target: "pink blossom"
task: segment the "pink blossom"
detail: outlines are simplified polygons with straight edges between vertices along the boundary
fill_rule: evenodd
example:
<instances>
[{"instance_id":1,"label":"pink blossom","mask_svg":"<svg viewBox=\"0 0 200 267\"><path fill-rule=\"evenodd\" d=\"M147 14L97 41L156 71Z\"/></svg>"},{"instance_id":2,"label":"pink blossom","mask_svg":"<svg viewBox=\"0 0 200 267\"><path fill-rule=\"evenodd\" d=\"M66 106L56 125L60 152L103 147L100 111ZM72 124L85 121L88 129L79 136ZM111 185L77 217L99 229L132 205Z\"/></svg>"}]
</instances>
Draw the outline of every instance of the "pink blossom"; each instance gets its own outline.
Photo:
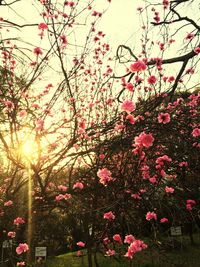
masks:
<instances>
[{"instance_id":1,"label":"pink blossom","mask_svg":"<svg viewBox=\"0 0 200 267\"><path fill-rule=\"evenodd\" d=\"M120 235L119 234L115 234L113 237L113 240L121 244L122 244L122 240Z\"/></svg>"},{"instance_id":2,"label":"pink blossom","mask_svg":"<svg viewBox=\"0 0 200 267\"><path fill-rule=\"evenodd\" d=\"M24 261L23 262L21 261L22 262L17 262L17 266L25 266L26 265Z\"/></svg>"},{"instance_id":3,"label":"pink blossom","mask_svg":"<svg viewBox=\"0 0 200 267\"><path fill-rule=\"evenodd\" d=\"M185 39L190 40L192 40L193 39L195 35L192 33L188 33Z\"/></svg>"},{"instance_id":4,"label":"pink blossom","mask_svg":"<svg viewBox=\"0 0 200 267\"><path fill-rule=\"evenodd\" d=\"M33 51L36 56L42 55L43 53L41 49L42 48L36 47L36 49L35 47Z\"/></svg>"},{"instance_id":5,"label":"pink blossom","mask_svg":"<svg viewBox=\"0 0 200 267\"><path fill-rule=\"evenodd\" d=\"M106 213L105 212L103 218L109 220L114 220L115 218L115 216L112 211L110 211Z\"/></svg>"},{"instance_id":6,"label":"pink blossom","mask_svg":"<svg viewBox=\"0 0 200 267\"><path fill-rule=\"evenodd\" d=\"M135 124L135 119L133 115L129 114L126 116L126 120L128 120L131 124Z\"/></svg>"},{"instance_id":7,"label":"pink blossom","mask_svg":"<svg viewBox=\"0 0 200 267\"><path fill-rule=\"evenodd\" d=\"M147 212L146 216L146 220L150 221L152 219L157 220L157 214L154 212L149 212L151 211Z\"/></svg>"},{"instance_id":8,"label":"pink blossom","mask_svg":"<svg viewBox=\"0 0 200 267\"><path fill-rule=\"evenodd\" d=\"M81 241L79 241L78 243L77 241L77 246L81 247L85 247L85 243Z\"/></svg>"},{"instance_id":9,"label":"pink blossom","mask_svg":"<svg viewBox=\"0 0 200 267\"><path fill-rule=\"evenodd\" d=\"M62 44L62 48L65 48L66 47L68 43L67 38L65 35L61 35L59 38Z\"/></svg>"},{"instance_id":10,"label":"pink blossom","mask_svg":"<svg viewBox=\"0 0 200 267\"><path fill-rule=\"evenodd\" d=\"M61 191L66 192L68 189L66 186L60 185L59 184L58 189Z\"/></svg>"},{"instance_id":11,"label":"pink blossom","mask_svg":"<svg viewBox=\"0 0 200 267\"><path fill-rule=\"evenodd\" d=\"M19 255L23 253L28 251L29 249L28 245L25 243L20 243L16 249L16 253Z\"/></svg>"},{"instance_id":12,"label":"pink blossom","mask_svg":"<svg viewBox=\"0 0 200 267\"><path fill-rule=\"evenodd\" d=\"M38 27L39 30L44 30L48 29L48 25L45 23L43 22L39 24Z\"/></svg>"},{"instance_id":13,"label":"pink blossom","mask_svg":"<svg viewBox=\"0 0 200 267\"><path fill-rule=\"evenodd\" d=\"M4 101L4 104L8 110L9 108L10 110L14 108L14 106L13 102L12 102L8 100L6 101Z\"/></svg>"},{"instance_id":14,"label":"pink blossom","mask_svg":"<svg viewBox=\"0 0 200 267\"><path fill-rule=\"evenodd\" d=\"M136 240L134 236L132 235L126 235L124 241L124 243L130 244L134 242Z\"/></svg>"},{"instance_id":15,"label":"pink blossom","mask_svg":"<svg viewBox=\"0 0 200 267\"><path fill-rule=\"evenodd\" d=\"M126 86L127 89L131 92L135 91L134 90L133 91L134 87L132 83L127 83Z\"/></svg>"},{"instance_id":16,"label":"pink blossom","mask_svg":"<svg viewBox=\"0 0 200 267\"><path fill-rule=\"evenodd\" d=\"M149 178L150 183L154 184L158 182L157 181L156 177L152 176L154 177Z\"/></svg>"},{"instance_id":17,"label":"pink blossom","mask_svg":"<svg viewBox=\"0 0 200 267\"><path fill-rule=\"evenodd\" d=\"M16 232L11 231L9 232L8 232L7 236L11 238L14 238L16 236Z\"/></svg>"},{"instance_id":18,"label":"pink blossom","mask_svg":"<svg viewBox=\"0 0 200 267\"><path fill-rule=\"evenodd\" d=\"M13 205L13 201L11 200L10 200L6 202L5 201L4 206L8 206L6 207L11 206Z\"/></svg>"},{"instance_id":19,"label":"pink blossom","mask_svg":"<svg viewBox=\"0 0 200 267\"><path fill-rule=\"evenodd\" d=\"M19 226L17 225L24 224L25 223L24 219L22 217L18 217L15 219L14 220L13 224Z\"/></svg>"},{"instance_id":20,"label":"pink blossom","mask_svg":"<svg viewBox=\"0 0 200 267\"><path fill-rule=\"evenodd\" d=\"M77 258L78 257L82 256L82 252L81 251L77 251L76 254Z\"/></svg>"},{"instance_id":21,"label":"pink blossom","mask_svg":"<svg viewBox=\"0 0 200 267\"><path fill-rule=\"evenodd\" d=\"M79 182L77 182L73 185L73 189L80 188L78 189L83 189L84 187L83 183Z\"/></svg>"},{"instance_id":22,"label":"pink blossom","mask_svg":"<svg viewBox=\"0 0 200 267\"><path fill-rule=\"evenodd\" d=\"M135 254L140 251L147 248L147 245L141 240L134 240L130 245L128 248L128 250L126 254L125 253L125 257L127 257L131 259L132 259Z\"/></svg>"},{"instance_id":23,"label":"pink blossom","mask_svg":"<svg viewBox=\"0 0 200 267\"><path fill-rule=\"evenodd\" d=\"M187 202L187 204L196 205L196 201L191 199L189 199L185 202Z\"/></svg>"},{"instance_id":24,"label":"pink blossom","mask_svg":"<svg viewBox=\"0 0 200 267\"><path fill-rule=\"evenodd\" d=\"M160 221L161 223L165 223L169 221L168 219L164 217L165 218L161 218Z\"/></svg>"},{"instance_id":25,"label":"pink blossom","mask_svg":"<svg viewBox=\"0 0 200 267\"><path fill-rule=\"evenodd\" d=\"M174 76L170 76L169 78L168 76L168 82L170 82L170 83L174 81L175 79L175 77Z\"/></svg>"},{"instance_id":26,"label":"pink blossom","mask_svg":"<svg viewBox=\"0 0 200 267\"><path fill-rule=\"evenodd\" d=\"M115 255L115 250L108 249L110 250L106 251L106 256L111 256Z\"/></svg>"},{"instance_id":27,"label":"pink blossom","mask_svg":"<svg viewBox=\"0 0 200 267\"><path fill-rule=\"evenodd\" d=\"M44 128L44 120L42 119L37 119L35 122L36 125L35 130L38 131L42 131Z\"/></svg>"},{"instance_id":28,"label":"pink blossom","mask_svg":"<svg viewBox=\"0 0 200 267\"><path fill-rule=\"evenodd\" d=\"M60 194L56 196L55 199L57 202L64 200L67 200L71 198L71 194Z\"/></svg>"},{"instance_id":29,"label":"pink blossom","mask_svg":"<svg viewBox=\"0 0 200 267\"><path fill-rule=\"evenodd\" d=\"M24 118L27 114L26 110L21 110L19 113L19 117Z\"/></svg>"},{"instance_id":30,"label":"pink blossom","mask_svg":"<svg viewBox=\"0 0 200 267\"><path fill-rule=\"evenodd\" d=\"M146 132L142 132L140 135L135 137L134 142L135 140L135 145L138 146L143 146L147 148L148 148L153 145L154 139L153 135L151 133L149 134L144 133Z\"/></svg>"},{"instance_id":31,"label":"pink blossom","mask_svg":"<svg viewBox=\"0 0 200 267\"><path fill-rule=\"evenodd\" d=\"M104 160L106 156L105 155L105 154L101 154L100 153L99 158L103 160L103 158Z\"/></svg>"},{"instance_id":32,"label":"pink blossom","mask_svg":"<svg viewBox=\"0 0 200 267\"><path fill-rule=\"evenodd\" d=\"M157 80L155 76L153 75L149 77L148 80L147 80L150 85L155 84Z\"/></svg>"},{"instance_id":33,"label":"pink blossom","mask_svg":"<svg viewBox=\"0 0 200 267\"><path fill-rule=\"evenodd\" d=\"M163 3L164 9L167 9L169 5L170 1L169 3L169 0L163 0Z\"/></svg>"},{"instance_id":34,"label":"pink blossom","mask_svg":"<svg viewBox=\"0 0 200 267\"><path fill-rule=\"evenodd\" d=\"M122 111L127 111L125 112L129 113L135 110L135 106L133 102L130 100L126 100L122 103L121 108Z\"/></svg>"},{"instance_id":35,"label":"pink blossom","mask_svg":"<svg viewBox=\"0 0 200 267\"><path fill-rule=\"evenodd\" d=\"M195 128L194 130L193 128L192 135L193 137L197 137L200 136L200 129L199 128Z\"/></svg>"},{"instance_id":36,"label":"pink blossom","mask_svg":"<svg viewBox=\"0 0 200 267\"><path fill-rule=\"evenodd\" d=\"M100 183L104 184L102 185L108 185L106 184L114 179L111 177L111 172L106 168L102 168L104 169L99 169L97 173L97 175L100 179Z\"/></svg>"},{"instance_id":37,"label":"pink blossom","mask_svg":"<svg viewBox=\"0 0 200 267\"><path fill-rule=\"evenodd\" d=\"M174 188L166 186L165 188L165 192L168 193L174 193Z\"/></svg>"},{"instance_id":38,"label":"pink blossom","mask_svg":"<svg viewBox=\"0 0 200 267\"><path fill-rule=\"evenodd\" d=\"M170 122L170 117L169 113L160 113L158 116L158 122L161 123L166 124Z\"/></svg>"},{"instance_id":39,"label":"pink blossom","mask_svg":"<svg viewBox=\"0 0 200 267\"><path fill-rule=\"evenodd\" d=\"M147 67L145 63L142 61L136 61L136 62L130 65L130 71L133 72L145 71Z\"/></svg>"},{"instance_id":40,"label":"pink blossom","mask_svg":"<svg viewBox=\"0 0 200 267\"><path fill-rule=\"evenodd\" d=\"M198 54L200 53L200 47L196 47L195 49L194 47L194 51L197 55Z\"/></svg>"}]
</instances>

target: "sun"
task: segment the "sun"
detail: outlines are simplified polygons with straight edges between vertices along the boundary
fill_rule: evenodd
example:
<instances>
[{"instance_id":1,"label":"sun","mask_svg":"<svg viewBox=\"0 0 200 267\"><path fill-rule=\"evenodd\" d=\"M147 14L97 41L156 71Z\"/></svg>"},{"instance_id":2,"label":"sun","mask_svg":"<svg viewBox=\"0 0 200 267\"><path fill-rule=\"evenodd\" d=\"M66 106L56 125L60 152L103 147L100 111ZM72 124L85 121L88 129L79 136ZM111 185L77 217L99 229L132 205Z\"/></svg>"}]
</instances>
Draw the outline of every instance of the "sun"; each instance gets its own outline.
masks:
<instances>
[{"instance_id":1,"label":"sun","mask_svg":"<svg viewBox=\"0 0 200 267\"><path fill-rule=\"evenodd\" d=\"M23 152L24 156L29 157L33 156L35 154L37 147L37 146L36 142L35 142L31 140L26 140L22 145L22 154Z\"/></svg>"}]
</instances>

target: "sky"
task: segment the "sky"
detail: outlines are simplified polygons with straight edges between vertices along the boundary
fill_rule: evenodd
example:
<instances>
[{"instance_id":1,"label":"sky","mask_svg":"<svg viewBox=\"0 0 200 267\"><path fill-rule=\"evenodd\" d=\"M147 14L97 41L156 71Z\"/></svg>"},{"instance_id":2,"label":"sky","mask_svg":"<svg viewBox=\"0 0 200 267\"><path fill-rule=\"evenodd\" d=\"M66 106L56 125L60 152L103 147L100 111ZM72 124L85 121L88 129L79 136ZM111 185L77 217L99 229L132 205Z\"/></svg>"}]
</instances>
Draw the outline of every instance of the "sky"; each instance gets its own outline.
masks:
<instances>
[{"instance_id":1,"label":"sky","mask_svg":"<svg viewBox=\"0 0 200 267\"><path fill-rule=\"evenodd\" d=\"M137 32L138 28L138 18L136 9L142 2L142 0L112 0L111 4L108 3L107 0L96 0L95 7L96 5L96 9L102 10L103 9L107 9L107 10L99 24L99 28L105 32L107 40L115 47L119 44L124 44L131 39L133 35ZM3 17L12 21L16 21L20 24L24 24L32 22L41 22L41 18L38 14L37 9L37 1L31 0L22 0L12 5L10 9L5 8L5 12L2 12ZM34 30L26 28L25 31L31 42L32 42L34 34L33 35Z\"/></svg>"}]
</instances>

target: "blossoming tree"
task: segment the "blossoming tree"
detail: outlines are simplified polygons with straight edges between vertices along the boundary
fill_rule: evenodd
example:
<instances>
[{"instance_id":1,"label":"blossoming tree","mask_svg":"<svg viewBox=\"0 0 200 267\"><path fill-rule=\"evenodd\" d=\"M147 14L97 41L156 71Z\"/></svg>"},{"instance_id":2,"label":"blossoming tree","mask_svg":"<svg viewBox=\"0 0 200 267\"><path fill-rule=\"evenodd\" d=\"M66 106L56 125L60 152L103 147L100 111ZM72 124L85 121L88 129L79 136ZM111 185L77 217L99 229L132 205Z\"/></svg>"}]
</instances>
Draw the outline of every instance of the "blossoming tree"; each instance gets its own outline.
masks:
<instances>
[{"instance_id":1,"label":"blossoming tree","mask_svg":"<svg viewBox=\"0 0 200 267\"><path fill-rule=\"evenodd\" d=\"M94 249L94 263L98 266L96 251L103 251L104 255L120 258L120 252L131 260L137 252L147 248L147 244L139 238L148 234L143 225L152 233L155 241L162 225L197 218L199 182L196 178L199 170L199 140L200 133L199 108L200 95L197 87L198 81L195 74L198 70L200 47L198 41L200 27L198 21L182 14L189 4L195 8L198 1L186 0L160 1L154 6L148 2L137 10L142 19L142 38L137 51L123 44L117 48L117 60L125 65L125 74L121 76L113 71L110 55L110 46L105 40L105 33L97 29L97 23L104 13L93 0L61 1L31 1L26 2L34 4L37 16L36 21L25 24L2 17L0 21L2 33L1 49L0 108L0 152L2 156L1 183L1 208L3 240L10 238L16 241L16 253L12 262L13 266L24 266L27 252L27 261L31 263L31 252L37 240L33 233L38 233L41 223L39 219L53 215L57 218L71 217L71 233L79 227L81 239L73 241L77 247L88 249L88 267L93 266L92 255ZM26 34L19 38L17 31L29 28L35 35L33 45L28 41ZM0 7L6 9L17 5L22 1L13 1L10 5L2 0ZM124 62L124 50L128 53L128 59ZM150 40L152 32L158 39ZM43 237L48 239L48 230ZM105 1L105 5L109 5L111 1ZM177 54L172 54L177 48ZM18 254L19 260L14 259Z\"/></svg>"}]
</instances>

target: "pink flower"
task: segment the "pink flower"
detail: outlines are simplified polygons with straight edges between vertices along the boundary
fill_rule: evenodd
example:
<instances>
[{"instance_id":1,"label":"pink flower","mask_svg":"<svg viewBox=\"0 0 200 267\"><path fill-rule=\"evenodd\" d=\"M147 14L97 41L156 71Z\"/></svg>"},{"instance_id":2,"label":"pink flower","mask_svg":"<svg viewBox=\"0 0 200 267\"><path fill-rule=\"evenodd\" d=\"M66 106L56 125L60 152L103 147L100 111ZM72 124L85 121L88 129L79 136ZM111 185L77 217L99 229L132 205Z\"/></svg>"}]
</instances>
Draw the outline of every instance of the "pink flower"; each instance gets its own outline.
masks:
<instances>
[{"instance_id":1,"label":"pink flower","mask_svg":"<svg viewBox=\"0 0 200 267\"><path fill-rule=\"evenodd\" d=\"M27 114L26 110L21 110L19 113L19 117L24 118Z\"/></svg>"},{"instance_id":2,"label":"pink flower","mask_svg":"<svg viewBox=\"0 0 200 267\"><path fill-rule=\"evenodd\" d=\"M48 25L47 24L42 22L42 23L39 24L38 27L39 30L44 30L48 29Z\"/></svg>"},{"instance_id":3,"label":"pink flower","mask_svg":"<svg viewBox=\"0 0 200 267\"><path fill-rule=\"evenodd\" d=\"M151 211L147 212L146 216L146 220L150 221L152 219L157 220L157 216L155 212L149 212Z\"/></svg>"},{"instance_id":4,"label":"pink flower","mask_svg":"<svg viewBox=\"0 0 200 267\"><path fill-rule=\"evenodd\" d=\"M122 103L121 108L122 111L127 111L125 112L129 113L135 110L135 106L133 102L130 100L126 100Z\"/></svg>"},{"instance_id":5,"label":"pink flower","mask_svg":"<svg viewBox=\"0 0 200 267\"><path fill-rule=\"evenodd\" d=\"M71 198L71 194L60 194L56 196L55 199L57 202L64 200L67 200Z\"/></svg>"},{"instance_id":6,"label":"pink flower","mask_svg":"<svg viewBox=\"0 0 200 267\"><path fill-rule=\"evenodd\" d=\"M23 253L28 251L29 249L28 245L25 243L20 243L16 249L16 253L19 255Z\"/></svg>"},{"instance_id":7,"label":"pink flower","mask_svg":"<svg viewBox=\"0 0 200 267\"><path fill-rule=\"evenodd\" d=\"M195 49L194 47L194 51L197 55L198 54L200 53L200 47L196 47Z\"/></svg>"},{"instance_id":8,"label":"pink flower","mask_svg":"<svg viewBox=\"0 0 200 267\"><path fill-rule=\"evenodd\" d=\"M168 193L173 193L174 192L174 188L166 186L165 188L165 192Z\"/></svg>"},{"instance_id":9,"label":"pink flower","mask_svg":"<svg viewBox=\"0 0 200 267\"><path fill-rule=\"evenodd\" d=\"M65 186L61 185L60 186L59 184L58 188L60 191L65 192L69 189Z\"/></svg>"},{"instance_id":10,"label":"pink flower","mask_svg":"<svg viewBox=\"0 0 200 267\"><path fill-rule=\"evenodd\" d=\"M161 218L160 221L162 223L164 223L168 222L168 219L164 217L165 218Z\"/></svg>"},{"instance_id":11,"label":"pink flower","mask_svg":"<svg viewBox=\"0 0 200 267\"><path fill-rule=\"evenodd\" d=\"M200 129L199 128L195 128L194 130L193 128L192 135L193 137L197 137L200 136Z\"/></svg>"},{"instance_id":12,"label":"pink flower","mask_svg":"<svg viewBox=\"0 0 200 267\"><path fill-rule=\"evenodd\" d=\"M188 33L185 39L190 40L192 40L193 39L195 35L192 33Z\"/></svg>"},{"instance_id":13,"label":"pink flower","mask_svg":"<svg viewBox=\"0 0 200 267\"><path fill-rule=\"evenodd\" d=\"M128 248L128 250L126 254L125 253L125 257L127 257L131 259L132 259L135 254L140 251L147 248L147 245L141 240L134 240L130 245Z\"/></svg>"},{"instance_id":14,"label":"pink flower","mask_svg":"<svg viewBox=\"0 0 200 267\"><path fill-rule=\"evenodd\" d=\"M83 183L79 182L77 182L73 185L73 189L80 188L78 189L83 189L84 187Z\"/></svg>"},{"instance_id":15,"label":"pink flower","mask_svg":"<svg viewBox=\"0 0 200 267\"><path fill-rule=\"evenodd\" d=\"M105 154L101 154L100 153L99 158L103 160L103 158L104 160L106 156L105 155Z\"/></svg>"},{"instance_id":16,"label":"pink flower","mask_svg":"<svg viewBox=\"0 0 200 267\"><path fill-rule=\"evenodd\" d=\"M25 266L25 262L23 261L24 262L20 261L22 262L17 262L17 266Z\"/></svg>"},{"instance_id":17,"label":"pink flower","mask_svg":"<svg viewBox=\"0 0 200 267\"><path fill-rule=\"evenodd\" d=\"M85 247L85 243L81 241L79 241L78 243L77 241L77 246L81 247Z\"/></svg>"},{"instance_id":18,"label":"pink flower","mask_svg":"<svg viewBox=\"0 0 200 267\"><path fill-rule=\"evenodd\" d=\"M18 217L15 219L14 220L13 224L19 226L20 224L24 224L25 222L23 218L19 217Z\"/></svg>"},{"instance_id":19,"label":"pink flower","mask_svg":"<svg viewBox=\"0 0 200 267\"><path fill-rule=\"evenodd\" d=\"M36 125L35 130L38 131L42 131L44 128L44 120L42 119L37 119L35 122Z\"/></svg>"},{"instance_id":20,"label":"pink flower","mask_svg":"<svg viewBox=\"0 0 200 267\"><path fill-rule=\"evenodd\" d=\"M142 61L136 61L135 63L131 64L130 68L131 72L134 72L145 71L147 67L145 63Z\"/></svg>"},{"instance_id":21,"label":"pink flower","mask_svg":"<svg viewBox=\"0 0 200 267\"><path fill-rule=\"evenodd\" d=\"M114 220L115 218L115 216L112 211L110 211L106 213L105 212L103 218L109 220Z\"/></svg>"},{"instance_id":22,"label":"pink flower","mask_svg":"<svg viewBox=\"0 0 200 267\"><path fill-rule=\"evenodd\" d=\"M161 123L166 124L170 122L170 117L169 113L160 113L158 116L158 122Z\"/></svg>"},{"instance_id":23,"label":"pink flower","mask_svg":"<svg viewBox=\"0 0 200 267\"><path fill-rule=\"evenodd\" d=\"M122 244L122 240L120 235L119 234L115 234L113 237L113 240L121 244Z\"/></svg>"},{"instance_id":24,"label":"pink flower","mask_svg":"<svg viewBox=\"0 0 200 267\"><path fill-rule=\"evenodd\" d=\"M9 101L4 101L4 105L5 105L7 109L13 109L14 107L14 106L13 102L12 102L8 100Z\"/></svg>"},{"instance_id":25,"label":"pink flower","mask_svg":"<svg viewBox=\"0 0 200 267\"><path fill-rule=\"evenodd\" d=\"M132 235L126 235L124 241L124 243L130 244L134 242L136 240L134 236Z\"/></svg>"},{"instance_id":26,"label":"pink flower","mask_svg":"<svg viewBox=\"0 0 200 267\"><path fill-rule=\"evenodd\" d=\"M144 132L143 131L140 135L135 137L134 142L135 140L135 145L138 146L143 146L147 148L148 148L153 145L154 139L153 135L151 134L147 134Z\"/></svg>"},{"instance_id":27,"label":"pink flower","mask_svg":"<svg viewBox=\"0 0 200 267\"><path fill-rule=\"evenodd\" d=\"M82 256L82 252L81 251L77 251L76 256L78 257Z\"/></svg>"},{"instance_id":28,"label":"pink flower","mask_svg":"<svg viewBox=\"0 0 200 267\"><path fill-rule=\"evenodd\" d=\"M106 256L111 256L115 255L115 250L108 249L110 250L106 251Z\"/></svg>"},{"instance_id":29,"label":"pink flower","mask_svg":"<svg viewBox=\"0 0 200 267\"><path fill-rule=\"evenodd\" d=\"M149 77L148 80L147 80L150 85L153 84L155 84L157 80L155 76L153 75Z\"/></svg>"},{"instance_id":30,"label":"pink flower","mask_svg":"<svg viewBox=\"0 0 200 267\"><path fill-rule=\"evenodd\" d=\"M11 231L9 232L8 232L7 236L11 238L14 238L16 236L16 232Z\"/></svg>"},{"instance_id":31,"label":"pink flower","mask_svg":"<svg viewBox=\"0 0 200 267\"><path fill-rule=\"evenodd\" d=\"M13 205L13 201L10 200L6 202L5 201L4 206L8 206L6 207Z\"/></svg>"},{"instance_id":32,"label":"pink flower","mask_svg":"<svg viewBox=\"0 0 200 267\"><path fill-rule=\"evenodd\" d=\"M133 115L129 114L126 116L126 120L130 121L129 122L129 123L134 124L135 124L135 119Z\"/></svg>"},{"instance_id":33,"label":"pink flower","mask_svg":"<svg viewBox=\"0 0 200 267\"><path fill-rule=\"evenodd\" d=\"M114 179L111 177L111 172L106 168L102 168L104 169L99 169L97 173L97 175L100 179L100 183L104 184L102 185L108 185L106 184Z\"/></svg>"},{"instance_id":34,"label":"pink flower","mask_svg":"<svg viewBox=\"0 0 200 267\"><path fill-rule=\"evenodd\" d=\"M67 38L65 35L61 35L59 38L62 44L62 48L65 48L68 43Z\"/></svg>"},{"instance_id":35,"label":"pink flower","mask_svg":"<svg viewBox=\"0 0 200 267\"><path fill-rule=\"evenodd\" d=\"M134 87L132 83L127 83L126 86L127 89L132 92L134 91L134 89L133 91Z\"/></svg>"},{"instance_id":36,"label":"pink flower","mask_svg":"<svg viewBox=\"0 0 200 267\"><path fill-rule=\"evenodd\" d=\"M33 51L36 56L42 55L43 53L41 49L42 48L36 47L36 49L35 47Z\"/></svg>"}]
</instances>

